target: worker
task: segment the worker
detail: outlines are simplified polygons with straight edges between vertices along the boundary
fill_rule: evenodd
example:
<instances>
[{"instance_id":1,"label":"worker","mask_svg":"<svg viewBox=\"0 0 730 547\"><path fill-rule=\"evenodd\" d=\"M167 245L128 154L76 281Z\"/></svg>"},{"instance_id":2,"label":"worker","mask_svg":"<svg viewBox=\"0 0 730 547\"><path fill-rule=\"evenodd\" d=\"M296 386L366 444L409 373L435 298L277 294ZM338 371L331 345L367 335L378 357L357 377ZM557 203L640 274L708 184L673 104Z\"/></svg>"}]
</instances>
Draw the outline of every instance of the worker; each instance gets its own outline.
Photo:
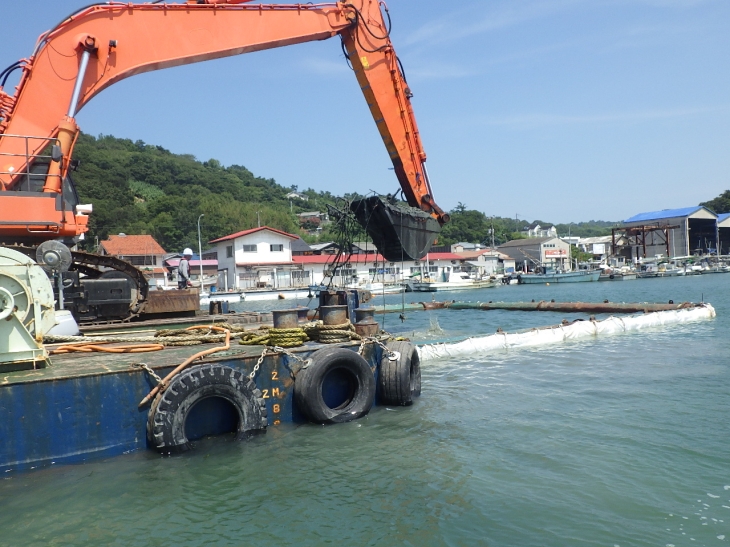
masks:
<instances>
[{"instance_id":1,"label":"worker","mask_svg":"<svg viewBox=\"0 0 730 547\"><path fill-rule=\"evenodd\" d=\"M183 252L183 257L179 263L177 272L178 278L178 289L185 289L193 285L190 280L190 260L193 254L192 250L189 248L185 248Z\"/></svg>"}]
</instances>

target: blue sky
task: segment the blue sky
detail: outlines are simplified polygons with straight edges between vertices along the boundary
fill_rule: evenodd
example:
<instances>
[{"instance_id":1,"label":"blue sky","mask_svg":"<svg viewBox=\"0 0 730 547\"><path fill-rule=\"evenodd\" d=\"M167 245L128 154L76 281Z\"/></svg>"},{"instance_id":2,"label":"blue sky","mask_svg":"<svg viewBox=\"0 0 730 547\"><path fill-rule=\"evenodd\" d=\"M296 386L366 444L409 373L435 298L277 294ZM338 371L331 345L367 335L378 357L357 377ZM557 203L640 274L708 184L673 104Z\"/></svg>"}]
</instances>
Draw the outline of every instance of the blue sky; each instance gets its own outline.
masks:
<instances>
[{"instance_id":1,"label":"blue sky","mask_svg":"<svg viewBox=\"0 0 730 547\"><path fill-rule=\"evenodd\" d=\"M414 94L414 107L428 157L428 166L436 201L447 211L461 202L486 214L561 222L596 219L619 220L644 211L695 205L730 188L730 0L492 0L449 2L426 0L393 0L388 3L393 20L392 38ZM283 185L334 192L392 192L398 187L389 160L354 78L343 59L338 40L334 39L143 74L126 80L102 92L80 112L77 119L84 132L138 139L205 160L215 157L225 165L240 164ZM38 35L87 2L80 0L30 0L2 3L1 67L30 54Z\"/></svg>"}]
</instances>

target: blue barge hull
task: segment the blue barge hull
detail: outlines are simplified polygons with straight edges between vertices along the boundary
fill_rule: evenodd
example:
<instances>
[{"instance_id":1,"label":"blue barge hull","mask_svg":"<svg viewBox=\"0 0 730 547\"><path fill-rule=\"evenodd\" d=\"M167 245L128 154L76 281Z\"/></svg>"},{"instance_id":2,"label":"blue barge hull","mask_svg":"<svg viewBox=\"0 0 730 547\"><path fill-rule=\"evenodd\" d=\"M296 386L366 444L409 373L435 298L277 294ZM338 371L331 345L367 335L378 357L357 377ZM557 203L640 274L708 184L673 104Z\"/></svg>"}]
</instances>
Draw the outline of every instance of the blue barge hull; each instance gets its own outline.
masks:
<instances>
[{"instance_id":1,"label":"blue barge hull","mask_svg":"<svg viewBox=\"0 0 730 547\"><path fill-rule=\"evenodd\" d=\"M95 457L110 456L147 448L147 425L149 405L139 410L138 405L155 384L148 374L134 365L143 362L162 377L183 361L207 346L198 346L170 348L154 353L132 354L71 354L54 357L52 366L44 369L2 373L0 377L0 471L21 470L43 465L76 462ZM266 356L254 380L266 404L269 428L285 422L307 422L295 404L293 395L294 377L292 373L298 365L296 360L284 354ZM211 363L222 365L250 374L263 350L261 346L241 346L200 359L196 364ZM363 355L377 380L383 350L375 344L366 344ZM290 351L305 360L324 345L308 344ZM339 344L351 351L358 351L359 344Z\"/></svg>"}]
</instances>

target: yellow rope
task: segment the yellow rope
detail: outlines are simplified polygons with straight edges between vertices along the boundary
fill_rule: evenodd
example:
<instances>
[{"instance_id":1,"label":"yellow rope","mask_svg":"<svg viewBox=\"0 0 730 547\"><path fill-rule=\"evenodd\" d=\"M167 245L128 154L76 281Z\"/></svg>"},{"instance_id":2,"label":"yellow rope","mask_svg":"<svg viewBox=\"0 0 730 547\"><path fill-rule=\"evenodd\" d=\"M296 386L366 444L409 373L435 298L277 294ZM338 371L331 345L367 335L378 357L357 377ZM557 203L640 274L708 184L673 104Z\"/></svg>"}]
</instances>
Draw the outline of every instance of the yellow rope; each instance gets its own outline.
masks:
<instances>
[{"instance_id":1,"label":"yellow rope","mask_svg":"<svg viewBox=\"0 0 730 547\"><path fill-rule=\"evenodd\" d=\"M304 329L300 328L283 329L267 328L261 328L256 331L247 331L243 333L240 340L240 344L245 345L262 345L286 347L294 347L303 345L304 342L310 339Z\"/></svg>"},{"instance_id":2,"label":"yellow rope","mask_svg":"<svg viewBox=\"0 0 730 547\"><path fill-rule=\"evenodd\" d=\"M354 326L348 321L344 323L336 325L318 325L318 341L325 344L342 343L352 340L360 340L361 336L354 332Z\"/></svg>"}]
</instances>

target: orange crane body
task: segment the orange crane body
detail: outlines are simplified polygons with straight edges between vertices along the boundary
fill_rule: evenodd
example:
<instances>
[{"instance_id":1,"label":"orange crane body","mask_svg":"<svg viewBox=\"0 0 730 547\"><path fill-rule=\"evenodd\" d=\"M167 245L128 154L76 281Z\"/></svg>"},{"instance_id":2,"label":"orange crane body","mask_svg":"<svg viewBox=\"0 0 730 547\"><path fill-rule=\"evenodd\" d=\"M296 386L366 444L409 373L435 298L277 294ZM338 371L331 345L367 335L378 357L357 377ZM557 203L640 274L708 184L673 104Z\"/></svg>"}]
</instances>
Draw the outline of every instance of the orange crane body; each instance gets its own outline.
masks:
<instances>
[{"instance_id":1,"label":"orange crane body","mask_svg":"<svg viewBox=\"0 0 730 547\"><path fill-rule=\"evenodd\" d=\"M36 240L74 237L86 232L88 219L84 211L69 210L63 196L63 185L79 130L75 120L77 111L103 89L127 77L153 70L339 36L394 166L395 172L408 203L432 215L442 225L449 217L434 203L424 163L426 158L411 104L411 93L399 65L382 12L385 3L374 0L354 0L350 3L279 5L248 4L245 0L205 0L183 4L137 4L112 2L83 8L40 37L32 56L18 64L23 72L13 97L0 89L0 240L6 241L31 235ZM24 185L29 190L32 180L40 178L30 168L40 157L48 163L48 172L43 174L42 191L37 184L34 191L18 191Z\"/></svg>"}]
</instances>

